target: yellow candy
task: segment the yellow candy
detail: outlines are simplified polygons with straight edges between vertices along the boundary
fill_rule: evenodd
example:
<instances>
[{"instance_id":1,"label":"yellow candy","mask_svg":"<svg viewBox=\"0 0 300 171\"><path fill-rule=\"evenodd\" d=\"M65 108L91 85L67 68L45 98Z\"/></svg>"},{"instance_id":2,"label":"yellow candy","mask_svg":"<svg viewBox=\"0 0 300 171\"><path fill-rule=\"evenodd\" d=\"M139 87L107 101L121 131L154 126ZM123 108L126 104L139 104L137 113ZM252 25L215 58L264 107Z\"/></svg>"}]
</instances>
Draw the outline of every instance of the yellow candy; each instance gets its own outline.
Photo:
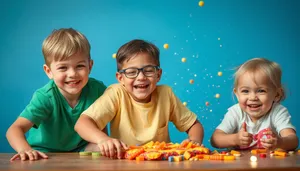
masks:
<instances>
[{"instance_id":1,"label":"yellow candy","mask_svg":"<svg viewBox=\"0 0 300 171\"><path fill-rule=\"evenodd\" d=\"M200 7L204 6L204 1L199 1L199 5Z\"/></svg>"},{"instance_id":2,"label":"yellow candy","mask_svg":"<svg viewBox=\"0 0 300 171\"><path fill-rule=\"evenodd\" d=\"M187 104L187 102L183 102L183 105L186 106Z\"/></svg>"},{"instance_id":3,"label":"yellow candy","mask_svg":"<svg viewBox=\"0 0 300 171\"><path fill-rule=\"evenodd\" d=\"M222 76L223 73L222 72L218 72L218 76Z\"/></svg>"},{"instance_id":4,"label":"yellow candy","mask_svg":"<svg viewBox=\"0 0 300 171\"><path fill-rule=\"evenodd\" d=\"M163 46L166 50L167 48L168 50L169 46L168 44L164 44Z\"/></svg>"},{"instance_id":5,"label":"yellow candy","mask_svg":"<svg viewBox=\"0 0 300 171\"><path fill-rule=\"evenodd\" d=\"M216 94L215 97L216 98L220 98L220 94Z\"/></svg>"},{"instance_id":6,"label":"yellow candy","mask_svg":"<svg viewBox=\"0 0 300 171\"><path fill-rule=\"evenodd\" d=\"M112 58L116 58L116 54L115 52L112 56Z\"/></svg>"},{"instance_id":7,"label":"yellow candy","mask_svg":"<svg viewBox=\"0 0 300 171\"><path fill-rule=\"evenodd\" d=\"M188 81L190 82L188 83L193 84L194 82L194 80L192 79Z\"/></svg>"},{"instance_id":8,"label":"yellow candy","mask_svg":"<svg viewBox=\"0 0 300 171\"><path fill-rule=\"evenodd\" d=\"M186 62L186 58L182 58L181 60L183 63Z\"/></svg>"}]
</instances>

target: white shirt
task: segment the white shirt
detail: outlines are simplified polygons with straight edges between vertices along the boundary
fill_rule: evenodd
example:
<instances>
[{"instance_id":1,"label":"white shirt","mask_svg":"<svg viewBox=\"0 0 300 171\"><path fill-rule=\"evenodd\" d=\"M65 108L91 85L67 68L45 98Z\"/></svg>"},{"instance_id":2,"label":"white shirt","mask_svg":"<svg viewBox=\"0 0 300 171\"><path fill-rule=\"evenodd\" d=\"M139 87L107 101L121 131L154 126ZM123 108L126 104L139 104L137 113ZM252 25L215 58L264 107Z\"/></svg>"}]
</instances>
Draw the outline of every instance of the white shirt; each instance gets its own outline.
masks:
<instances>
[{"instance_id":1,"label":"white shirt","mask_svg":"<svg viewBox=\"0 0 300 171\"><path fill-rule=\"evenodd\" d=\"M262 117L254 123L251 120L248 114L241 110L241 109L238 103L229 108L222 121L216 129L219 129L223 131L228 134L230 134L237 133L241 128L243 123L245 122L247 126L246 125L247 132L252 133L253 137L257 136L259 132L265 129L270 128L275 133L279 134L281 130L288 128L294 129L296 131L295 127L291 124L291 117L288 111L285 107L278 103L274 103L270 112ZM249 147L255 145L255 142L252 142Z\"/></svg>"}]
</instances>

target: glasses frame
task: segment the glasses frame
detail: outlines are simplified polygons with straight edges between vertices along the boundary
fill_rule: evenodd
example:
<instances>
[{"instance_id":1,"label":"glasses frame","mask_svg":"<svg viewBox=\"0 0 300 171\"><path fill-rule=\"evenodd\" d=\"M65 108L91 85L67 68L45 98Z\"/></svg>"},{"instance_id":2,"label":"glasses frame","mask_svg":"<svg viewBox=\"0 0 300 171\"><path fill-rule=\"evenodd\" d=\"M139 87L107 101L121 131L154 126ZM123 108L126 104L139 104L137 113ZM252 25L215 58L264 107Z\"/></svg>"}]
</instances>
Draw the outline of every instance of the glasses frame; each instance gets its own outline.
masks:
<instances>
[{"instance_id":1,"label":"glasses frame","mask_svg":"<svg viewBox=\"0 0 300 171\"><path fill-rule=\"evenodd\" d=\"M145 66L141 68L128 68L118 71L120 74L124 74L127 78L132 79L136 78L140 73L142 70L142 72L145 77L153 77L151 76L149 76L145 75L144 70L145 68L149 67L153 67L155 70L155 72L153 76L157 73L157 70L158 72L161 68L158 66L149 65ZM128 76L130 77L128 77L126 73L126 69L127 70L130 69L134 69L138 70L137 74L133 77Z\"/></svg>"}]
</instances>

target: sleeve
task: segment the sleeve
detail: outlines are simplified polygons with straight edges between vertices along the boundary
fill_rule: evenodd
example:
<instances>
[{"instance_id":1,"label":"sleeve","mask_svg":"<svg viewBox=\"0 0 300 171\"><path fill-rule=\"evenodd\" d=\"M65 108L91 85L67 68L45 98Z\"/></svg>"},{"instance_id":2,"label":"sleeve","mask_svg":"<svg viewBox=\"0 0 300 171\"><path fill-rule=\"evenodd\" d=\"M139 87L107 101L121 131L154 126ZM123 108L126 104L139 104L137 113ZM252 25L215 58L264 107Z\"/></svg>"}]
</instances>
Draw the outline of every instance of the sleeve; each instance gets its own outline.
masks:
<instances>
[{"instance_id":1,"label":"sleeve","mask_svg":"<svg viewBox=\"0 0 300 171\"><path fill-rule=\"evenodd\" d=\"M37 91L33 94L33 96L30 102L22 112L20 115L20 116L29 120L33 123L35 128L37 128L43 121L47 119L52 111L53 108L51 106L51 101L50 97L44 94Z\"/></svg>"},{"instance_id":2,"label":"sleeve","mask_svg":"<svg viewBox=\"0 0 300 171\"><path fill-rule=\"evenodd\" d=\"M186 106L184 106L180 100L176 97L171 88L167 89L169 90L171 105L170 121L173 122L177 129L182 132L186 131L193 125L197 118L197 115L189 110Z\"/></svg>"},{"instance_id":3,"label":"sleeve","mask_svg":"<svg viewBox=\"0 0 300 171\"><path fill-rule=\"evenodd\" d=\"M105 90L103 95L98 98L90 107L82 113L88 116L94 120L98 127L98 128L102 130L115 116L118 112L120 104L119 97L118 97L120 94L116 89L111 86Z\"/></svg>"},{"instance_id":4,"label":"sleeve","mask_svg":"<svg viewBox=\"0 0 300 171\"><path fill-rule=\"evenodd\" d=\"M291 116L286 108L280 105L278 105L277 110L274 110L273 119L273 125L276 129L276 132L280 133L281 130L288 128L294 129L296 132L296 128L292 125L291 120Z\"/></svg>"},{"instance_id":5,"label":"sleeve","mask_svg":"<svg viewBox=\"0 0 300 171\"><path fill-rule=\"evenodd\" d=\"M238 123L238 117L237 119L238 113L236 111L231 108L229 108L222 121L217 127L216 129L218 129L224 131L225 133L230 134L235 133L235 132L238 128L239 127Z\"/></svg>"}]
</instances>

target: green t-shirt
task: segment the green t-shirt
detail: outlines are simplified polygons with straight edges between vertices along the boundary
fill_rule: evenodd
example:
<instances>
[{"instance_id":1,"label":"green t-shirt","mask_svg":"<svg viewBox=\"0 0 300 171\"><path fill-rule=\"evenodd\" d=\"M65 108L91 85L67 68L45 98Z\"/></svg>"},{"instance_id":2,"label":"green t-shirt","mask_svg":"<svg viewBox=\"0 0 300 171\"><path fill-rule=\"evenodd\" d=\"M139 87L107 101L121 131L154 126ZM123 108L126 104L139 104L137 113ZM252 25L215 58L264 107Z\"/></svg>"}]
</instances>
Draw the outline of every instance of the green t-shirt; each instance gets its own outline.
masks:
<instances>
[{"instance_id":1,"label":"green t-shirt","mask_svg":"<svg viewBox=\"0 0 300 171\"><path fill-rule=\"evenodd\" d=\"M66 100L60 92L53 80L49 81L46 85L35 92L30 102L20 115L20 117L24 117L34 123L34 127L29 130L29 134L27 140L31 147L42 152L73 152L82 150L88 144L74 131L74 126L81 113L87 109L98 97L102 95L106 88L104 84L90 77L87 85L83 89L77 105L73 108L71 108Z\"/></svg>"}]
</instances>

